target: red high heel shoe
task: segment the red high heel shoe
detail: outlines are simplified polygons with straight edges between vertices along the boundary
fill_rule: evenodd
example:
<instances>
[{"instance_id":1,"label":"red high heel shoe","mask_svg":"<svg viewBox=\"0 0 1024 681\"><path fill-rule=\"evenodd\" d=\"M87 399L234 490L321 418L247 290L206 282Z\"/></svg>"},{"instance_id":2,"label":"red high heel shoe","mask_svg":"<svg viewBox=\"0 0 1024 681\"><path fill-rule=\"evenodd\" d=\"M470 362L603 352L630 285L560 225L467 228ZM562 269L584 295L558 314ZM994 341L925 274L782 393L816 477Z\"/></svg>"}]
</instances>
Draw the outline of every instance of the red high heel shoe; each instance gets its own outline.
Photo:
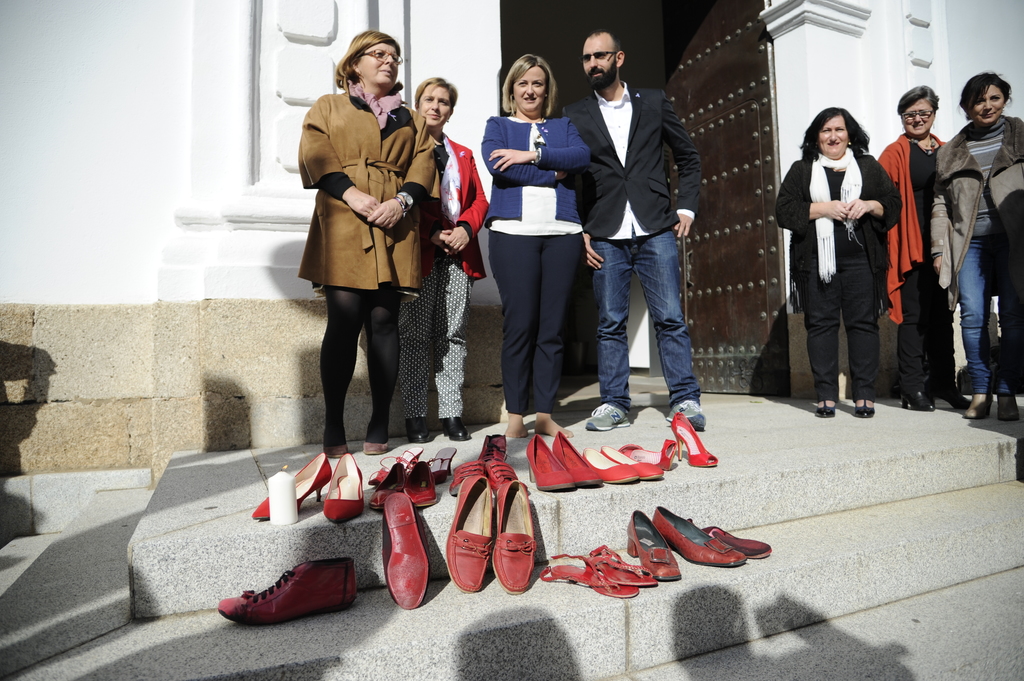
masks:
<instances>
[{"instance_id":1,"label":"red high heel shoe","mask_svg":"<svg viewBox=\"0 0 1024 681\"><path fill-rule=\"evenodd\" d=\"M402 463L408 473L418 461L424 450L420 447L415 447L406 450L402 455L381 458L382 468L369 479L369 485L376 486L380 484L388 475L393 465L397 463Z\"/></svg>"},{"instance_id":2,"label":"red high heel shoe","mask_svg":"<svg viewBox=\"0 0 1024 681\"><path fill-rule=\"evenodd\" d=\"M438 502L434 479L430 465L424 461L416 463L406 477L403 491L410 497L414 506L421 507L430 506Z\"/></svg>"},{"instance_id":3,"label":"red high heel shoe","mask_svg":"<svg viewBox=\"0 0 1024 681\"><path fill-rule=\"evenodd\" d=\"M436 484L442 484L447 480L451 470L451 464L457 450L453 447L446 447L438 451L434 458L429 459L430 469Z\"/></svg>"},{"instance_id":4,"label":"red high heel shoe","mask_svg":"<svg viewBox=\"0 0 1024 681\"><path fill-rule=\"evenodd\" d=\"M718 463L718 459L707 451L687 418L681 412L677 412L672 421L671 428L676 440L677 449L681 461L682 451L685 445L689 465L693 467L715 467Z\"/></svg>"},{"instance_id":5,"label":"red high heel shoe","mask_svg":"<svg viewBox=\"0 0 1024 681\"><path fill-rule=\"evenodd\" d=\"M527 445L527 455L530 472L530 480L536 484L538 490L547 491L575 489L575 485L572 474L552 454L547 444L540 435L535 435Z\"/></svg>"},{"instance_id":6,"label":"red high heel shoe","mask_svg":"<svg viewBox=\"0 0 1024 681\"><path fill-rule=\"evenodd\" d=\"M641 481L654 481L664 479L664 470L657 466L652 464L636 461L626 456L619 451L609 446L605 446L601 448L601 454L613 462L620 464L631 466L637 473Z\"/></svg>"},{"instance_id":7,"label":"red high heel shoe","mask_svg":"<svg viewBox=\"0 0 1024 681\"><path fill-rule=\"evenodd\" d=\"M338 462L324 501L323 512L326 518L334 522L340 522L354 518L361 514L364 509L364 499L362 485L362 475L352 454L347 453L342 456Z\"/></svg>"},{"instance_id":8,"label":"red high heel shoe","mask_svg":"<svg viewBox=\"0 0 1024 681\"><path fill-rule=\"evenodd\" d=\"M400 462L394 464L386 478L378 485L376 490L369 501L369 508L376 510L382 510L387 497L404 491L406 480L406 470L404 465Z\"/></svg>"},{"instance_id":9,"label":"red high heel shoe","mask_svg":"<svg viewBox=\"0 0 1024 681\"><path fill-rule=\"evenodd\" d=\"M584 448L582 455L587 464L596 471L604 482L614 484L622 484L636 481L640 477L636 469L629 465L614 462L593 448Z\"/></svg>"},{"instance_id":10,"label":"red high heel shoe","mask_svg":"<svg viewBox=\"0 0 1024 681\"><path fill-rule=\"evenodd\" d=\"M299 471L295 477L297 505L299 510L305 498L315 491L317 500L320 501L322 488L331 480L332 474L331 465L325 453L321 453ZM268 496L257 508L252 515L252 519L261 520L270 520L270 500Z\"/></svg>"},{"instance_id":11,"label":"red high heel shoe","mask_svg":"<svg viewBox=\"0 0 1024 681\"><path fill-rule=\"evenodd\" d=\"M552 453L572 475L574 483L577 487L602 486L603 482L600 476L583 458L562 432L558 432L551 447Z\"/></svg>"},{"instance_id":12,"label":"red high heel shoe","mask_svg":"<svg viewBox=\"0 0 1024 681\"><path fill-rule=\"evenodd\" d=\"M662 470L667 471L671 469L674 459L678 456L681 460L681 455L677 446L675 440L665 440L661 452L655 452L650 450L646 450L637 445L631 444L626 445L620 448L619 451L634 461L647 463L659 466Z\"/></svg>"}]
</instances>

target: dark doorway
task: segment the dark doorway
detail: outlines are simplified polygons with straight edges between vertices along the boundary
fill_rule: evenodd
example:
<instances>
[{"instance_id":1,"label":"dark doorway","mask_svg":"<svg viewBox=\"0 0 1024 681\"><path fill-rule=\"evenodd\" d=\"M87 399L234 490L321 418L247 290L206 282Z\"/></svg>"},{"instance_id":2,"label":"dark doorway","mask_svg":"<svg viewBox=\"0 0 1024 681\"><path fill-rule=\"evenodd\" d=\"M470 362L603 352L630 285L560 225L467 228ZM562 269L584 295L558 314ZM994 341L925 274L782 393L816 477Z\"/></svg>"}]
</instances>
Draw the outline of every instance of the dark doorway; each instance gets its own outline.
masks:
<instances>
[{"instance_id":1,"label":"dark doorway","mask_svg":"<svg viewBox=\"0 0 1024 681\"><path fill-rule=\"evenodd\" d=\"M789 374L781 232L774 221L774 192L778 185L769 39L757 15L765 8L762 0L634 0L628 3L521 0L501 3L502 41L502 81L509 66L525 52L543 55L551 64L559 89L559 108L591 94L578 59L585 38L593 29L611 29L621 40L627 57L621 72L631 87L665 88L701 155L703 181L699 214L690 237L680 244L680 258L686 283L684 303L694 349L694 371L704 391L759 394L789 394ZM593 341L595 326L583 329L585 322L569 332L583 341Z\"/></svg>"}]
</instances>

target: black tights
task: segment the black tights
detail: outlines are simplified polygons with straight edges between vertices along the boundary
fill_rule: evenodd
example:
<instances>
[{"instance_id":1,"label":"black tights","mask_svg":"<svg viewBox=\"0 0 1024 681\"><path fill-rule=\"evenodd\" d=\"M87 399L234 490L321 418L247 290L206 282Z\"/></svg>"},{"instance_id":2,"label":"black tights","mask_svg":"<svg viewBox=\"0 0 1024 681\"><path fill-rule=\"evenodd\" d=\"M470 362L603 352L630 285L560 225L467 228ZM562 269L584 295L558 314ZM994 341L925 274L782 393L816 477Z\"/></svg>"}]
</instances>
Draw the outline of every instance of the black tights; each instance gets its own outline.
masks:
<instances>
[{"instance_id":1,"label":"black tights","mask_svg":"<svg viewBox=\"0 0 1024 681\"><path fill-rule=\"evenodd\" d=\"M398 332L399 292L384 284L381 289L369 290L324 286L327 305L328 321L321 348L320 363L326 413L323 446L327 447L347 444L344 422L345 399L355 368L360 330L365 327L367 340L367 361L372 403L372 413L367 427L366 442L387 443L391 400L396 386L399 363L399 336Z\"/></svg>"}]
</instances>

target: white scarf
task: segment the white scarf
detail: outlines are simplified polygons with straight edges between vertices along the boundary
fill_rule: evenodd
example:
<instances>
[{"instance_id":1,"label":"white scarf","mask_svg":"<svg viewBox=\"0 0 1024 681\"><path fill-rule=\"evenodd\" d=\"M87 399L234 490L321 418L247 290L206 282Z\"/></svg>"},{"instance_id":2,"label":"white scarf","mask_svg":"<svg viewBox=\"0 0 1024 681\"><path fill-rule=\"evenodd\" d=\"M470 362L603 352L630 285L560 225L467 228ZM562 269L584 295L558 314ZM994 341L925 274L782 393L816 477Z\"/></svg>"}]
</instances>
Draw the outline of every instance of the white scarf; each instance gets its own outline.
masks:
<instances>
[{"instance_id":1,"label":"white scarf","mask_svg":"<svg viewBox=\"0 0 1024 681\"><path fill-rule=\"evenodd\" d=\"M440 195L442 212L451 224L455 225L461 213L461 207L459 197L461 182L456 155L446 135L443 140L448 156L444 172L441 180Z\"/></svg>"},{"instance_id":2,"label":"white scarf","mask_svg":"<svg viewBox=\"0 0 1024 681\"><path fill-rule=\"evenodd\" d=\"M820 155L812 164L810 188L810 200L815 203L828 202L832 200L825 168L845 169L840 195L840 200L845 203L859 199L862 187L862 175L851 149L847 148L843 157L837 160L832 160ZM836 263L833 220L828 217L822 217L815 220L819 274L822 281L829 283L836 272ZM848 236L852 240L856 241L854 230L857 223L854 219L846 219L845 224Z\"/></svg>"}]
</instances>

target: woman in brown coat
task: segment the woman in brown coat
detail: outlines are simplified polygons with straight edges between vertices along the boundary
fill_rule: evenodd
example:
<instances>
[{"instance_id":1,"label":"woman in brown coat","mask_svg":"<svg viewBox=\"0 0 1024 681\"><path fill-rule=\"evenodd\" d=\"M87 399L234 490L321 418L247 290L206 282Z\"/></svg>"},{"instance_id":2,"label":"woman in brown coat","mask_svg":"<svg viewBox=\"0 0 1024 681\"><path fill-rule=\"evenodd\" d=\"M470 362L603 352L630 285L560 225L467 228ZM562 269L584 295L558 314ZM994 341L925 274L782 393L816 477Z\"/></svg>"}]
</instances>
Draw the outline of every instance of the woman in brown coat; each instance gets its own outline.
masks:
<instances>
[{"instance_id":1,"label":"woman in brown coat","mask_svg":"<svg viewBox=\"0 0 1024 681\"><path fill-rule=\"evenodd\" d=\"M434 182L433 143L419 117L401 105L397 75L402 60L397 42L385 33L369 31L357 35L335 71L336 82L341 94L322 96L305 117L299 151L300 171L304 187L319 190L299 274L324 293L327 302L328 322L321 349L321 375L326 409L324 449L332 457L348 452L344 421L345 396L354 371L360 330L365 327L372 410L363 447L365 453L387 452L390 404L397 380L399 349L397 325L400 297L419 288L421 278L420 257L414 205L428 198Z\"/></svg>"}]
</instances>

